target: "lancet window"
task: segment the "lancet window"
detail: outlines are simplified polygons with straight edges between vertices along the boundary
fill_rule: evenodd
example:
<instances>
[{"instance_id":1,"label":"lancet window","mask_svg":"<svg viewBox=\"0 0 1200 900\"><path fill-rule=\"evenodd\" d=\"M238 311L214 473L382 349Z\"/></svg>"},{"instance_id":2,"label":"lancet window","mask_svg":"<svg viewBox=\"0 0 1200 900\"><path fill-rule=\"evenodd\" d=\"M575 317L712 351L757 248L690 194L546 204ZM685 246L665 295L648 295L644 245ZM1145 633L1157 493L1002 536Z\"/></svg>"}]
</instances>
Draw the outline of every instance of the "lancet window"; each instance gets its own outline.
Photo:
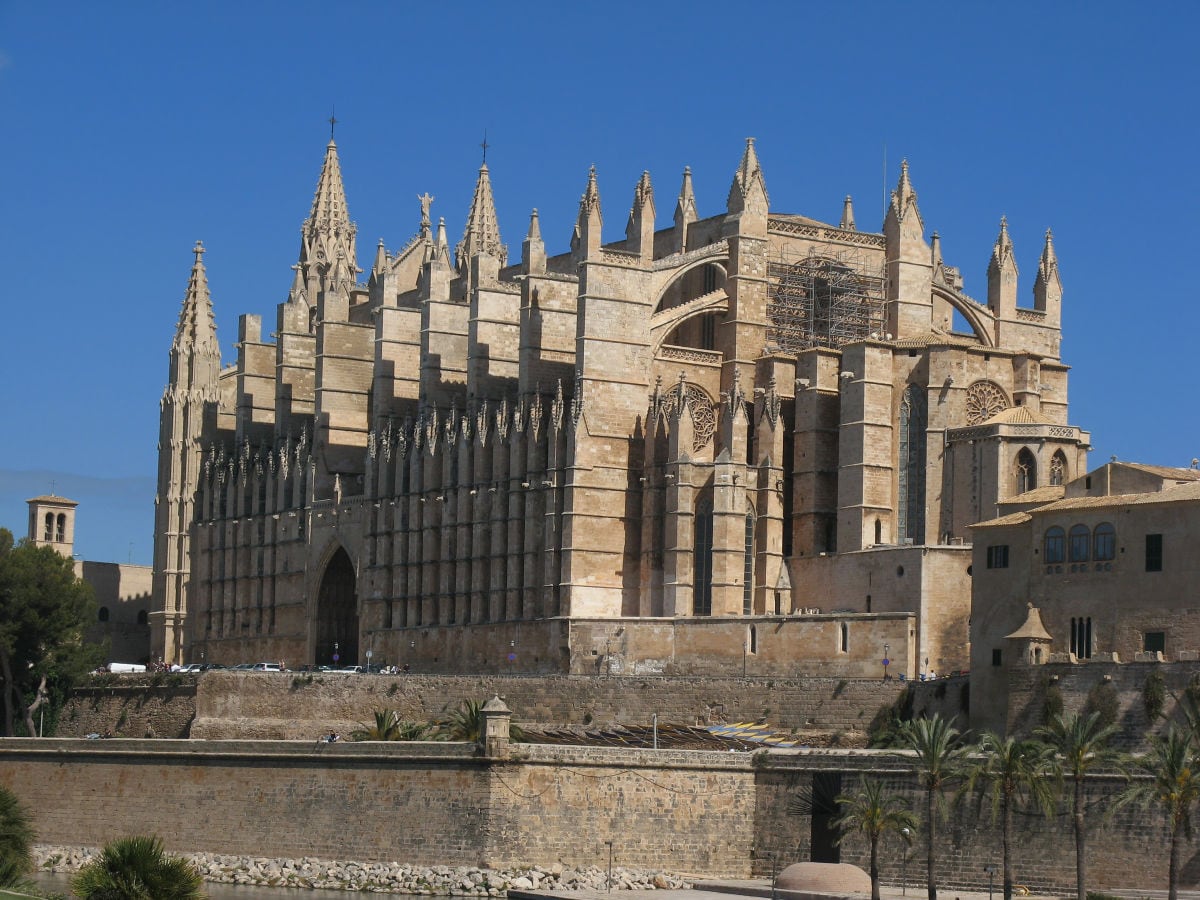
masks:
<instances>
[{"instance_id":1,"label":"lancet window","mask_svg":"<svg viewBox=\"0 0 1200 900\"><path fill-rule=\"evenodd\" d=\"M924 510L926 454L927 404L925 391L920 385L910 384L902 394L900 408L899 449L899 500L898 504L899 534L901 540L923 544L925 527Z\"/></svg>"}]
</instances>

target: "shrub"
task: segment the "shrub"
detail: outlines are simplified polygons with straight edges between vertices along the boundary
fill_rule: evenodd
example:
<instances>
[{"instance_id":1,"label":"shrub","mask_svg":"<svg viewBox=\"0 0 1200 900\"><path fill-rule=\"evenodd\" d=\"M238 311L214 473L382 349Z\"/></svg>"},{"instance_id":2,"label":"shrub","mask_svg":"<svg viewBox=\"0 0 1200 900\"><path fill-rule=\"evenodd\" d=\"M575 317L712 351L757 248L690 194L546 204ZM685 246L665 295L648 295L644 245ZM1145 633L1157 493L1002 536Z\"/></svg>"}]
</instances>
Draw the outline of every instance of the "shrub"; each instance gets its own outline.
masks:
<instances>
[{"instance_id":1,"label":"shrub","mask_svg":"<svg viewBox=\"0 0 1200 900\"><path fill-rule=\"evenodd\" d=\"M0 787L0 888L24 885L26 875L32 868L31 846L35 837L29 813L9 789Z\"/></svg>"},{"instance_id":2,"label":"shrub","mask_svg":"<svg viewBox=\"0 0 1200 900\"><path fill-rule=\"evenodd\" d=\"M1088 716L1094 713L1098 714L1100 727L1105 727L1116 724L1119 710L1119 704L1116 689L1110 681L1100 681L1089 692L1083 711L1084 716Z\"/></svg>"},{"instance_id":3,"label":"shrub","mask_svg":"<svg viewBox=\"0 0 1200 900\"><path fill-rule=\"evenodd\" d=\"M1165 705L1166 693L1166 687L1163 675L1159 672L1153 672L1147 677L1143 690L1143 704L1148 719L1152 722L1161 716Z\"/></svg>"}]
</instances>

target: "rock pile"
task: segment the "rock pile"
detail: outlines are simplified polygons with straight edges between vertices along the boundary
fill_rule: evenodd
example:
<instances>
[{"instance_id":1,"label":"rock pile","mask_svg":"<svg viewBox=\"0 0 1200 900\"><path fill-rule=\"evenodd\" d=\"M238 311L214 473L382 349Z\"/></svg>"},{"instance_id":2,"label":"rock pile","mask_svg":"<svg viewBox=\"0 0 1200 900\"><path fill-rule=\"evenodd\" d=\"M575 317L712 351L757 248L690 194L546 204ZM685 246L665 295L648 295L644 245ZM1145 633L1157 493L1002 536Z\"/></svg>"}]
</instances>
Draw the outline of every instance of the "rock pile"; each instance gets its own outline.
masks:
<instances>
[{"instance_id":1,"label":"rock pile","mask_svg":"<svg viewBox=\"0 0 1200 900\"><path fill-rule=\"evenodd\" d=\"M413 894L501 897L509 890L606 890L607 871L594 867L576 869L559 864L510 870L442 866L424 867L387 863L319 860L315 858L275 859L195 853L187 856L206 880L220 883ZM661 871L637 871L614 867L612 889L630 890L677 889L691 887L682 877ZM91 848L64 848L40 846L35 849L35 861L40 870L58 872L74 872L100 852Z\"/></svg>"}]
</instances>

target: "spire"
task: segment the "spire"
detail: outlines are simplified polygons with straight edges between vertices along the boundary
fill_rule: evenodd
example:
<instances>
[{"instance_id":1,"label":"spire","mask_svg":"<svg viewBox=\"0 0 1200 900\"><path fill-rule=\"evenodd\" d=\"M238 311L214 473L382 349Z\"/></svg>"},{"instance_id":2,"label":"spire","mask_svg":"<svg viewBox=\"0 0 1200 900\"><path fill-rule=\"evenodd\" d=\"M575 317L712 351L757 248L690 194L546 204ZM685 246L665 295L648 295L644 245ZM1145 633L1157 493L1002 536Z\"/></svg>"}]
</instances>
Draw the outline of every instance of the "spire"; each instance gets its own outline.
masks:
<instances>
[{"instance_id":1,"label":"spire","mask_svg":"<svg viewBox=\"0 0 1200 900\"><path fill-rule=\"evenodd\" d=\"M439 259L448 265L449 259L449 252L448 241L444 218L439 218L438 227L434 247L433 258Z\"/></svg>"},{"instance_id":2,"label":"spire","mask_svg":"<svg viewBox=\"0 0 1200 900\"><path fill-rule=\"evenodd\" d=\"M471 258L480 253L490 255L498 260L501 267L507 263L507 249L501 241L488 167L485 162L480 167L476 186L463 237L455 249L457 267L460 272L465 270Z\"/></svg>"},{"instance_id":3,"label":"spire","mask_svg":"<svg viewBox=\"0 0 1200 900\"><path fill-rule=\"evenodd\" d=\"M529 229L526 237L522 245L522 261L524 274L544 272L546 263L545 249L540 230L538 211L535 207L531 213Z\"/></svg>"},{"instance_id":4,"label":"spire","mask_svg":"<svg viewBox=\"0 0 1200 900\"><path fill-rule=\"evenodd\" d=\"M697 215L692 175L690 167L685 167L681 186L677 201L674 217L675 224L677 229L683 227L697 220Z\"/></svg>"},{"instance_id":5,"label":"spire","mask_svg":"<svg viewBox=\"0 0 1200 900\"><path fill-rule=\"evenodd\" d=\"M916 215L918 225L923 229L917 201L917 194L911 183L909 176L909 168L906 158L901 162L901 174L896 188L891 195L890 213L895 215L897 221L903 221L911 211Z\"/></svg>"},{"instance_id":6,"label":"spire","mask_svg":"<svg viewBox=\"0 0 1200 900\"><path fill-rule=\"evenodd\" d=\"M378 242L376 255L372 271L372 275L379 275L383 273L387 266L387 255L383 239L381 237Z\"/></svg>"},{"instance_id":7,"label":"spire","mask_svg":"<svg viewBox=\"0 0 1200 900\"><path fill-rule=\"evenodd\" d=\"M355 271L356 250L355 245L356 226L350 221L336 144L332 139L328 143L310 214L302 228L301 264L305 267L305 274L311 278L337 258L339 252L349 260L351 270ZM313 265L318 266L318 271L310 270Z\"/></svg>"},{"instance_id":8,"label":"spire","mask_svg":"<svg viewBox=\"0 0 1200 900\"><path fill-rule=\"evenodd\" d=\"M654 232L656 215L652 185L649 172L644 170L635 187L635 191L626 230L627 248L639 253L644 261L653 258Z\"/></svg>"},{"instance_id":9,"label":"spire","mask_svg":"<svg viewBox=\"0 0 1200 900\"><path fill-rule=\"evenodd\" d=\"M572 253L578 259L593 255L598 252L601 244L602 214L595 165L590 167L587 186L581 198L577 220L571 243Z\"/></svg>"},{"instance_id":10,"label":"spire","mask_svg":"<svg viewBox=\"0 0 1200 900\"><path fill-rule=\"evenodd\" d=\"M1047 229L1043 251L1039 263L1034 289L1035 309L1057 313L1056 305L1062 298L1062 287L1051 229Z\"/></svg>"},{"instance_id":11,"label":"spire","mask_svg":"<svg viewBox=\"0 0 1200 900\"><path fill-rule=\"evenodd\" d=\"M1000 232L994 245L988 268L988 305L996 315L1011 317L1016 315L1018 270L1015 260L1013 245L1008 232L1006 217L1002 216L1000 223Z\"/></svg>"},{"instance_id":12,"label":"spire","mask_svg":"<svg viewBox=\"0 0 1200 900\"><path fill-rule=\"evenodd\" d=\"M185 348L189 350L219 353L214 316L204 263L202 258L205 250L201 241L197 241L192 251L195 257L179 319L173 349Z\"/></svg>"},{"instance_id":13,"label":"spire","mask_svg":"<svg viewBox=\"0 0 1200 900\"><path fill-rule=\"evenodd\" d=\"M852 198L849 194L844 198L843 209L841 219L838 227L843 230L856 230L855 218L853 208Z\"/></svg>"},{"instance_id":14,"label":"spire","mask_svg":"<svg viewBox=\"0 0 1200 900\"><path fill-rule=\"evenodd\" d=\"M769 201L764 179L755 148L755 138L748 137L741 161L735 173L728 200L729 212L739 212L751 206L753 202L762 207L756 210L765 214Z\"/></svg>"},{"instance_id":15,"label":"spire","mask_svg":"<svg viewBox=\"0 0 1200 900\"><path fill-rule=\"evenodd\" d=\"M941 246L940 236L938 232L934 231L931 237L931 264L935 270L942 264L943 260Z\"/></svg>"}]
</instances>

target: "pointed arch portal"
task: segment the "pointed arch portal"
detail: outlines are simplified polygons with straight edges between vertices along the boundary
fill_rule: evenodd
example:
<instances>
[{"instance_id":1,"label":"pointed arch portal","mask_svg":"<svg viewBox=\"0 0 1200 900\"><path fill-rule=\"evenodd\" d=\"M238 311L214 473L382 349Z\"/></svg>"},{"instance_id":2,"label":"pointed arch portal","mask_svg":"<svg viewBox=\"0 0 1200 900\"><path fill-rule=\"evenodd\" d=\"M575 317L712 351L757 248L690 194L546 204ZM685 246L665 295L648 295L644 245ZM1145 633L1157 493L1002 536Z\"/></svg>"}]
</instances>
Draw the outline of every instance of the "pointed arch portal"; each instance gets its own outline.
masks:
<instances>
[{"instance_id":1,"label":"pointed arch portal","mask_svg":"<svg viewBox=\"0 0 1200 900\"><path fill-rule=\"evenodd\" d=\"M345 549L340 547L328 563L319 588L317 604L317 628L315 658L316 664L331 665L352 665L358 662L358 623L355 570Z\"/></svg>"}]
</instances>

